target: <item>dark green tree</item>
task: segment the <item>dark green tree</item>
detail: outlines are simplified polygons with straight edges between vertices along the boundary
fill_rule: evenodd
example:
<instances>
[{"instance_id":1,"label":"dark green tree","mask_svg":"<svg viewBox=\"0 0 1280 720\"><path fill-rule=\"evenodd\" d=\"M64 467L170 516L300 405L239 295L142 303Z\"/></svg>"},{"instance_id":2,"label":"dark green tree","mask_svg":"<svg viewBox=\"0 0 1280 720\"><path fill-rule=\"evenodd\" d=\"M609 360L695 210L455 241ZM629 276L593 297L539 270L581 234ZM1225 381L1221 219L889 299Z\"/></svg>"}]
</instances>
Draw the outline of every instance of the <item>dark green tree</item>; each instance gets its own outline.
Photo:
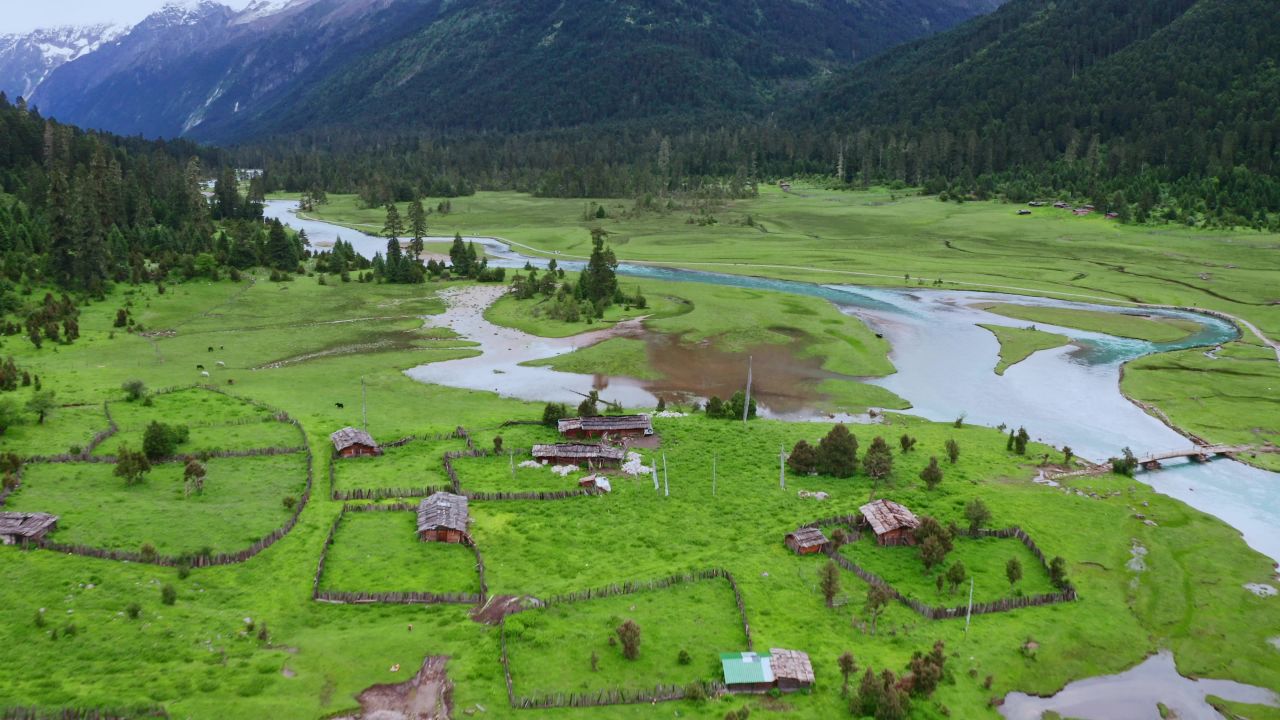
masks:
<instances>
[{"instance_id":1,"label":"dark green tree","mask_svg":"<svg viewBox=\"0 0 1280 720\"><path fill-rule=\"evenodd\" d=\"M970 531L975 532L985 525L990 523L992 515L989 509L981 498L974 498L967 503L965 507L965 516L968 521Z\"/></svg>"},{"instance_id":2,"label":"dark green tree","mask_svg":"<svg viewBox=\"0 0 1280 720\"><path fill-rule=\"evenodd\" d=\"M936 457L930 457L928 465L921 471L920 476L925 483L928 489L933 490L939 485L943 478L943 473L939 465Z\"/></svg>"},{"instance_id":3,"label":"dark green tree","mask_svg":"<svg viewBox=\"0 0 1280 720\"><path fill-rule=\"evenodd\" d=\"M867 475L878 481L888 478L893 468L893 454L883 437L877 436L873 440L863 459L863 465Z\"/></svg>"},{"instance_id":4,"label":"dark green tree","mask_svg":"<svg viewBox=\"0 0 1280 720\"><path fill-rule=\"evenodd\" d=\"M817 451L817 467L819 473L839 478L852 477L856 471L858 443L856 438L844 424L836 424L820 442Z\"/></svg>"}]
</instances>

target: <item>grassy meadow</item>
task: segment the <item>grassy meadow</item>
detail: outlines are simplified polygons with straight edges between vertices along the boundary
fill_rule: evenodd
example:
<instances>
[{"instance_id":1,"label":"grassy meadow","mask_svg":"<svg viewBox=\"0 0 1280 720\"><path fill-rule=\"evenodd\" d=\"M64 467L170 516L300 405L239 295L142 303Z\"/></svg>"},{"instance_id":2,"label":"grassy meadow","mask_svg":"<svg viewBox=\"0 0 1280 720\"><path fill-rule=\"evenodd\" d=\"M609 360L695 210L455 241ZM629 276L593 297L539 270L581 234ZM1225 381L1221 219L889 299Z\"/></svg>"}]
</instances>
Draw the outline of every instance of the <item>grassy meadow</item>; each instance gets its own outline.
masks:
<instances>
[{"instance_id":1,"label":"grassy meadow","mask_svg":"<svg viewBox=\"0 0 1280 720\"><path fill-rule=\"evenodd\" d=\"M1061 334L1045 332L1031 328L1011 328L997 325L983 324L979 326L993 333L1000 343L999 360L994 370L997 375L1003 375L1006 370L1039 351L1059 347L1069 343L1070 339Z\"/></svg>"},{"instance_id":2,"label":"grassy meadow","mask_svg":"<svg viewBox=\"0 0 1280 720\"><path fill-rule=\"evenodd\" d=\"M380 511L376 512L349 512L345 514L326 557L325 572L320 586L322 590L357 592L399 592L476 593L480 586L473 552L463 545L419 541L416 532L416 513L412 511Z\"/></svg>"},{"instance_id":3,"label":"grassy meadow","mask_svg":"<svg viewBox=\"0 0 1280 720\"><path fill-rule=\"evenodd\" d=\"M1127 669L1161 647L1173 650L1182 673L1280 688L1278 600L1252 595L1243 584L1273 582L1274 565L1225 524L1130 479L1111 475L1070 480L1060 489L1032 482L1043 446L1015 456L995 429L934 423L890 413L880 424L850 426L865 449L875 435L917 437L916 451L898 453L889 480L778 477L778 449L822 437L831 425L758 420L747 425L697 416L655 420L662 446L645 460L665 460L671 495L655 491L649 478L616 477L613 494L550 502L474 501L472 533L484 556L491 593L542 596L714 567L729 569L739 583L757 646L808 651L818 680L814 692L785 697L786 717L818 720L846 715L836 658L849 650L863 667L903 671L913 653L945 642L948 672L933 698L914 703L913 718L997 717L990 700L1014 689L1044 695L1075 679ZM31 455L66 452L106 427L105 402L128 438L157 414L192 427L192 442L259 442L230 428L275 429L275 423L231 424L262 411L197 390L154 396L152 407L126 402L120 384L137 378L153 390L205 382L284 410L301 423L316 457L316 492L288 536L246 563L191 571L0 546L0 645L21 650L0 656L0 706L119 707L158 704L179 718L312 720L356 708L355 696L372 685L407 681L427 655L446 655L459 716L482 705L487 718L525 717L507 706L497 627L475 623L462 606L339 606L310 601L313 574L341 504L327 499L328 433L360 422L366 396L369 431L381 441L471 429L477 447L525 448L550 436L545 427L501 425L541 418L542 405L414 382L402 373L415 365L475 355L467 341L422 329L420 316L443 311L438 292L458 283L407 286L267 279L261 272L243 280L113 289L105 300L82 307L79 341L40 349L7 337L2 351L39 375L61 405L39 426L32 414L0 436L0 451ZM1243 315L1275 333L1273 236L1120 226L1040 209L1022 219L1008 205L946 203L884 192L783 194L769 188L760 199L716 208L717 225L688 225L688 212L630 214L629 203L609 201L606 225L620 257L811 279L902 284L902 274L1106 298L1204 305ZM785 533L816 518L847 514L877 495L948 522L963 523L964 504L980 496L992 511L992 527L1020 525L1049 556L1064 556L1079 601L974 618L967 635L962 622L926 621L899 604L888 608L874 635L861 629L866 583L842 572L839 607L827 608L818 587L822 558L795 556L782 544ZM244 546L289 517L280 500L301 491L303 455L210 460L205 497L183 499L179 465L163 465L130 489L103 464L29 465L11 506L63 515L55 540L134 549L150 541L162 552ZM620 598L564 605L511 617L513 680L519 694L716 678L715 653L744 649L732 595L724 582L712 581ZM691 342L714 341L730 352L783 342L830 372L853 375L889 373L885 345L820 301L685 285L670 289L644 286L656 312L650 326ZM1276 425L1267 390L1276 367L1259 346L1235 342L1211 360L1201 350L1145 359L1130 366L1124 387L1139 397L1156 396L1175 421L1226 435ZM448 590L475 581L469 554L416 542L411 512L348 513L330 550L322 586L336 590ZM454 214L431 217L432 232L496 233L545 250L580 255L588 242L582 202L485 193L454 200ZM443 444L419 440L376 460L338 463L339 486L399 486L438 471ZM550 713L627 720L665 715L714 720L743 705L767 716L763 698L734 698ZM975 568L981 594L1010 593L1000 567L1020 546L960 542L954 555ZM937 594L908 549L858 547L859 560ZM643 627L640 660L622 661L606 640L616 619L628 616ZM458 465L463 485L510 482L509 460ZM322 215L381 226L381 216L336 196ZM942 459L944 481L931 492L918 477L932 454ZM151 336L112 328L116 309L127 308ZM1034 563L1024 562L1026 593L1040 586ZM1194 400L1176 388L1189 378L1206 391ZM1144 570L1128 568L1136 543L1146 550ZM544 322L512 306L508 322ZM949 438L962 447L954 466L943 455ZM611 348L623 364L639 365L634 351ZM1033 659L1020 652L1030 638L1041 647ZM827 492L827 501L800 497L800 490ZM8 395L21 405L32 393L25 387Z\"/></svg>"},{"instance_id":4,"label":"grassy meadow","mask_svg":"<svg viewBox=\"0 0 1280 720\"><path fill-rule=\"evenodd\" d=\"M993 303L978 306L990 312L1012 318L1050 325L1073 328L1156 343L1170 343L1185 339L1198 330L1199 326L1191 321L1178 318L1064 308L1041 307L1003 303Z\"/></svg>"}]
</instances>

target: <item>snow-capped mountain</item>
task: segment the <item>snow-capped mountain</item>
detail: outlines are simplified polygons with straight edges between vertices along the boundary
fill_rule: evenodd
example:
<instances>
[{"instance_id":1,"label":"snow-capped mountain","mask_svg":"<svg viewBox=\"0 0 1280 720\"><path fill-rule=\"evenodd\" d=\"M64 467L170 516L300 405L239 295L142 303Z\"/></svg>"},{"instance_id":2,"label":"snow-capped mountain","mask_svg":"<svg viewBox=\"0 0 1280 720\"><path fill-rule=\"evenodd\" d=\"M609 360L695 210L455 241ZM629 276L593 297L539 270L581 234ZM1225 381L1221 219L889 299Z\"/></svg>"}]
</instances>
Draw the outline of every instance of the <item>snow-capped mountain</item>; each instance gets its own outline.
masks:
<instances>
[{"instance_id":1,"label":"snow-capped mountain","mask_svg":"<svg viewBox=\"0 0 1280 720\"><path fill-rule=\"evenodd\" d=\"M0 89L12 99L19 97L30 98L35 89L56 69L66 63L93 53L106 43L114 42L129 29L118 25L100 24L82 27L70 26L37 30L31 33L0 36Z\"/></svg>"}]
</instances>

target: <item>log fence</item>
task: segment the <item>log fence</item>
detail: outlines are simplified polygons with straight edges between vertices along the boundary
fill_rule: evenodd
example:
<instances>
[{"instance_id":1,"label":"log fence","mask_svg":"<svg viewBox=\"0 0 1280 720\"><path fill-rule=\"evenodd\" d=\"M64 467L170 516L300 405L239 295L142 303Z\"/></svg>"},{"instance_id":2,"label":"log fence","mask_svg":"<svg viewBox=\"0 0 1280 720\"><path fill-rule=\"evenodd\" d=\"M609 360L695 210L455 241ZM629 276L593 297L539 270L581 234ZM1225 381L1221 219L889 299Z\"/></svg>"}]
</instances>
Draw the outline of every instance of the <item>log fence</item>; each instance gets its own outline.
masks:
<instances>
[{"instance_id":1,"label":"log fence","mask_svg":"<svg viewBox=\"0 0 1280 720\"><path fill-rule=\"evenodd\" d=\"M904 595L883 578L863 568L829 545L826 554L842 568L854 573L866 582L886 589L894 600L898 601L926 619L937 620L964 617L970 612L974 615L1004 612L1027 607L1042 606L1074 601L1078 599L1076 589L1068 583L1060 592L1002 599L994 601L974 604L971 610L967 604L950 607L931 606ZM1043 553L1030 536L1017 526L999 529L979 529L975 531L961 530L962 535L974 538L990 537L1003 538L1017 538L1048 570L1048 564Z\"/></svg>"},{"instance_id":2,"label":"log fence","mask_svg":"<svg viewBox=\"0 0 1280 720\"><path fill-rule=\"evenodd\" d=\"M312 600L332 604L420 604L424 605L445 604L484 605L488 596L485 565L478 546L467 536L463 542L474 554L478 579L479 593L441 593L410 591L392 592L337 591L320 590L328 554L334 542L338 528L348 512L397 512L416 511L416 506L408 503L352 505L345 502L329 529L313 578Z\"/></svg>"},{"instance_id":3,"label":"log fence","mask_svg":"<svg viewBox=\"0 0 1280 720\"><path fill-rule=\"evenodd\" d=\"M510 666L504 618L499 624L500 640L500 658L510 706L516 709L587 707L664 702L685 699L689 694L689 686L660 685L652 689L632 690L621 688L609 688L587 693L557 693L536 697L523 697L516 694ZM688 583L725 578L733 590L748 648L752 650L754 646L750 627L740 590L732 573L719 567L645 581L630 581L553 596L543 601L542 608L558 604L569 604L665 588ZM725 685L717 682L701 682L701 693L713 697L726 691Z\"/></svg>"},{"instance_id":4,"label":"log fence","mask_svg":"<svg viewBox=\"0 0 1280 720\"><path fill-rule=\"evenodd\" d=\"M53 709L25 706L13 706L0 709L0 720L133 720L143 718L169 718L170 716L166 709L160 706L145 706L134 708L60 708Z\"/></svg>"}]
</instances>

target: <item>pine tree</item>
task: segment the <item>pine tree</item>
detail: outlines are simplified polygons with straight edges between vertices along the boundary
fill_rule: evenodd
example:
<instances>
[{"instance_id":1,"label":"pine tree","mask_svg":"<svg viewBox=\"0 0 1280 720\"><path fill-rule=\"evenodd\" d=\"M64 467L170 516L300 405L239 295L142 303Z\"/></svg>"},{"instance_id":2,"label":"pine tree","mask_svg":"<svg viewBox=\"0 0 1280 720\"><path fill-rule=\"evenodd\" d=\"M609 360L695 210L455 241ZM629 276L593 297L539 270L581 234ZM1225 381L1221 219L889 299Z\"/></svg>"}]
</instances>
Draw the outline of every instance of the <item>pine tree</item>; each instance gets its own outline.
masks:
<instances>
[{"instance_id":1,"label":"pine tree","mask_svg":"<svg viewBox=\"0 0 1280 720\"><path fill-rule=\"evenodd\" d=\"M883 480L891 474L893 467L893 453L883 438L878 436L873 441L866 453L863 462L866 473L875 480Z\"/></svg>"},{"instance_id":2,"label":"pine tree","mask_svg":"<svg viewBox=\"0 0 1280 720\"><path fill-rule=\"evenodd\" d=\"M299 257L295 244L289 239L282 223L278 220L271 220L265 252L267 261L273 269L292 272L298 267Z\"/></svg>"},{"instance_id":3,"label":"pine tree","mask_svg":"<svg viewBox=\"0 0 1280 720\"><path fill-rule=\"evenodd\" d=\"M420 196L409 205L409 229L411 240L409 247L411 256L415 263L419 261L424 248L424 239L428 233L427 218Z\"/></svg>"},{"instance_id":4,"label":"pine tree","mask_svg":"<svg viewBox=\"0 0 1280 720\"><path fill-rule=\"evenodd\" d=\"M464 276L469 275L470 271L467 249L459 232L455 236L449 253L452 267L454 272Z\"/></svg>"},{"instance_id":5,"label":"pine tree","mask_svg":"<svg viewBox=\"0 0 1280 720\"><path fill-rule=\"evenodd\" d=\"M856 470L858 445L856 437L850 433L844 424L838 424L820 441L817 452L817 470L822 474L840 478L852 477Z\"/></svg>"}]
</instances>

